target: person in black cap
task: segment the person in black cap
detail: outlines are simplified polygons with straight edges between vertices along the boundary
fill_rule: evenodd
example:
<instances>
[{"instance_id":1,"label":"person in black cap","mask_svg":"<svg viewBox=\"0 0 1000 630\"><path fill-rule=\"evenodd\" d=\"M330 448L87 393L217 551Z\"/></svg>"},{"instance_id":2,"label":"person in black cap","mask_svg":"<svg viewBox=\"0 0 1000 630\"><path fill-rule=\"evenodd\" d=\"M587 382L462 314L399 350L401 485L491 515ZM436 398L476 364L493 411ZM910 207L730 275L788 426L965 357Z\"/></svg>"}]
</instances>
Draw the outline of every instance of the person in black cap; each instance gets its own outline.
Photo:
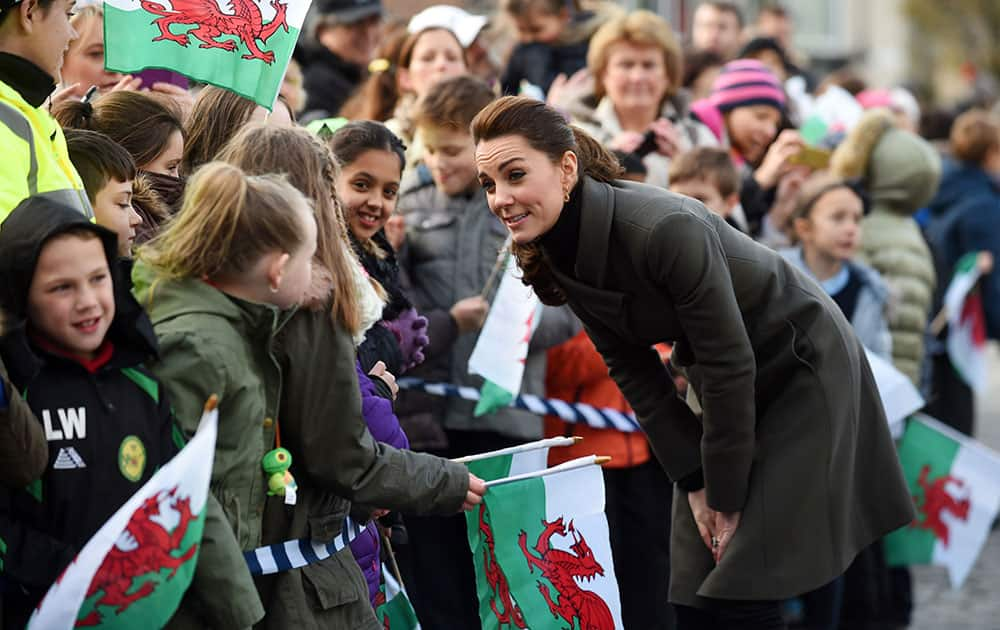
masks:
<instances>
[{"instance_id":1,"label":"person in black cap","mask_svg":"<svg viewBox=\"0 0 1000 630\"><path fill-rule=\"evenodd\" d=\"M304 86L307 93L306 118L322 118L336 115L351 93L361 84L369 64L373 58L380 34L383 11L381 0L318 0L315 4L316 14L310 22L308 29L319 45L311 54L304 72Z\"/></svg>"},{"instance_id":2,"label":"person in black cap","mask_svg":"<svg viewBox=\"0 0 1000 630\"><path fill-rule=\"evenodd\" d=\"M94 215L79 177L66 156L65 141L59 126L44 107L59 78L64 54L69 44L77 35L69 22L75 0L0 0L0 155L4 156L0 179L0 221L22 200L30 196L41 196L67 204L89 217Z\"/></svg>"}]
</instances>

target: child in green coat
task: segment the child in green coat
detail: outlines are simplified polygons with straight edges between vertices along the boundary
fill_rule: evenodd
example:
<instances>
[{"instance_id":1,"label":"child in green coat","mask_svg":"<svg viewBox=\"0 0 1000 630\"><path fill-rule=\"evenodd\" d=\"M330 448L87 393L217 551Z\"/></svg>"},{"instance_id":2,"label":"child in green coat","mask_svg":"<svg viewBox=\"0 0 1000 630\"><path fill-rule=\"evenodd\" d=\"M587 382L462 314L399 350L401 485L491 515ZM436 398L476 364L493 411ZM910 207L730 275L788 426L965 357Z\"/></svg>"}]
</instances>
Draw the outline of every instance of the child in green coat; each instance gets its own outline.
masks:
<instances>
[{"instance_id":1,"label":"child in green coat","mask_svg":"<svg viewBox=\"0 0 1000 630\"><path fill-rule=\"evenodd\" d=\"M149 313L161 346L161 360L152 367L171 395L179 424L188 435L195 431L204 401L213 393L219 396L220 420L211 487L228 521L229 531L206 530L195 579L175 620L192 627L248 627L260 620L264 612L241 552L261 546L261 519L268 492L268 478L261 463L267 454L279 446L278 415L282 376L272 349L273 339L310 284L317 229L308 201L294 188L277 176L248 176L239 168L217 162L203 166L189 182L181 212L161 235L141 250L133 275L136 295Z\"/></svg>"}]
</instances>

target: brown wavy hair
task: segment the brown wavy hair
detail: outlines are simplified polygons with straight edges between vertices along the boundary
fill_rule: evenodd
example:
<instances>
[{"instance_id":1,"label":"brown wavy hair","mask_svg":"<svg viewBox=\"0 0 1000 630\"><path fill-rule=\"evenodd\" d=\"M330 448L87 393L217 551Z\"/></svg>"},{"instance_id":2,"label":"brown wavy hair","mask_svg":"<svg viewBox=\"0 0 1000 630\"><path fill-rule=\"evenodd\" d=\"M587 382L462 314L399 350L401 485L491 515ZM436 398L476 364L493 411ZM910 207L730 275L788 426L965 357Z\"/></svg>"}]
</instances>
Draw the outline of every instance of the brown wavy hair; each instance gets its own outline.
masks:
<instances>
[{"instance_id":1,"label":"brown wavy hair","mask_svg":"<svg viewBox=\"0 0 1000 630\"><path fill-rule=\"evenodd\" d=\"M64 101L53 108L52 115L63 128L85 129L102 133L128 151L139 169L154 161L163 151L173 133L180 131L184 136L184 129L179 111L164 99L155 98L143 93L131 91L115 91L100 96L92 104L76 100Z\"/></svg>"},{"instance_id":2,"label":"brown wavy hair","mask_svg":"<svg viewBox=\"0 0 1000 630\"><path fill-rule=\"evenodd\" d=\"M361 326L361 314L358 297L353 290L352 272L349 266L354 255L347 234L347 227L338 208L334 187L338 170L335 160L329 149L317 138L302 128L284 128L258 123L253 123L241 129L218 155L219 160L235 165L251 175L273 173L282 175L312 202L317 224L317 238L316 263L331 275L333 280L331 317L335 322L355 335Z\"/></svg>"},{"instance_id":3,"label":"brown wavy hair","mask_svg":"<svg viewBox=\"0 0 1000 630\"><path fill-rule=\"evenodd\" d=\"M180 168L181 174L186 176L192 173L200 166L213 160L226 144L242 127L248 123L258 107L256 103L231 91L210 85L203 88L196 99L187 122L188 131Z\"/></svg>"},{"instance_id":4,"label":"brown wavy hair","mask_svg":"<svg viewBox=\"0 0 1000 630\"><path fill-rule=\"evenodd\" d=\"M520 136L534 149L546 155L556 164L567 151L571 151L577 156L579 173L602 182L609 182L620 177L624 171L617 159L598 142L584 131L568 123L561 113L541 101L526 97L507 96L490 103L472 121L471 129L475 143L505 136ZM532 287L542 302L549 305L566 304L566 296L555 280L548 262L538 242L521 244L512 243L511 249L523 274L522 283Z\"/></svg>"}]
</instances>

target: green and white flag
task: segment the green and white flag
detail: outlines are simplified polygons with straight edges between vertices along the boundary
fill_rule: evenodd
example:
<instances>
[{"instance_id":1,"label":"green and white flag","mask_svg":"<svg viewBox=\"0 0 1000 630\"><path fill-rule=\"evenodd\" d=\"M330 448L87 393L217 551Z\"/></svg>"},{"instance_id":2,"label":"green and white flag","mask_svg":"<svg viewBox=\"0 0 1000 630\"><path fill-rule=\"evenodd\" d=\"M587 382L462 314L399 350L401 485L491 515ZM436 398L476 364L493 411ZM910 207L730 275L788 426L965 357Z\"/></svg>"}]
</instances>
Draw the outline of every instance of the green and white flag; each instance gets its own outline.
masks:
<instances>
[{"instance_id":1,"label":"green and white flag","mask_svg":"<svg viewBox=\"0 0 1000 630\"><path fill-rule=\"evenodd\" d=\"M944 297L944 306L948 315L947 351L951 364L966 383L977 393L983 393L986 383L986 374L985 351L986 335L985 318L981 295L976 286L981 275L981 268L977 265L978 253L972 252L962 257L956 264L955 272Z\"/></svg>"},{"instance_id":2,"label":"green and white flag","mask_svg":"<svg viewBox=\"0 0 1000 630\"><path fill-rule=\"evenodd\" d=\"M885 540L887 559L891 565L933 564L947 567L952 588L960 588L977 559L1000 507L1000 456L977 442L926 416L916 416L910 421L899 450L900 460L917 509L917 517L911 524L892 533Z\"/></svg>"},{"instance_id":3,"label":"green and white flag","mask_svg":"<svg viewBox=\"0 0 1000 630\"><path fill-rule=\"evenodd\" d=\"M376 615L381 626L388 630L420 630L421 626L413 608L404 590L396 580L387 566L383 562L382 571L384 582L380 599L384 599L376 608Z\"/></svg>"},{"instance_id":4,"label":"green and white flag","mask_svg":"<svg viewBox=\"0 0 1000 630\"><path fill-rule=\"evenodd\" d=\"M496 625L505 620L517 627L525 627L517 624L521 619L521 613L510 595L506 577L496 560L489 518L485 504L480 504L478 509L465 513L469 540L477 581L477 592L483 628L498 628L504 626ZM549 448L566 446L576 443L577 437L555 437L494 451L460 458L454 461L466 464L470 471L485 481L491 482L505 478L538 472L547 468Z\"/></svg>"},{"instance_id":5,"label":"green and white flag","mask_svg":"<svg viewBox=\"0 0 1000 630\"><path fill-rule=\"evenodd\" d=\"M105 66L109 71L132 72L153 68L172 70L194 79L231 90L269 109L273 107L311 0L104 0Z\"/></svg>"},{"instance_id":6,"label":"green and white flag","mask_svg":"<svg viewBox=\"0 0 1000 630\"><path fill-rule=\"evenodd\" d=\"M609 630L622 629L619 592L611 553L607 522L604 512L604 474L591 456L586 462L571 461L559 467L492 483L485 495L478 528L469 535L473 556L487 554L492 561L484 567L477 566L477 583L480 587L480 617L484 630L527 628L534 630L581 629ZM484 606L481 584L485 584L491 590Z\"/></svg>"},{"instance_id":7,"label":"green and white flag","mask_svg":"<svg viewBox=\"0 0 1000 630\"><path fill-rule=\"evenodd\" d=\"M486 320L469 360L468 369L470 373L482 376L485 380L474 414L478 416L490 413L511 403L520 391L528 349L533 333L540 320L542 305L531 288L523 284L516 273L518 268L512 256L508 256L500 284Z\"/></svg>"},{"instance_id":8,"label":"green and white flag","mask_svg":"<svg viewBox=\"0 0 1000 630\"><path fill-rule=\"evenodd\" d=\"M171 619L194 575L206 513L205 509L214 457L218 420L213 398L203 416L196 434L185 447L126 502L93 536L44 597L29 624L30 629L52 630L86 627L108 629L161 628Z\"/></svg>"}]
</instances>

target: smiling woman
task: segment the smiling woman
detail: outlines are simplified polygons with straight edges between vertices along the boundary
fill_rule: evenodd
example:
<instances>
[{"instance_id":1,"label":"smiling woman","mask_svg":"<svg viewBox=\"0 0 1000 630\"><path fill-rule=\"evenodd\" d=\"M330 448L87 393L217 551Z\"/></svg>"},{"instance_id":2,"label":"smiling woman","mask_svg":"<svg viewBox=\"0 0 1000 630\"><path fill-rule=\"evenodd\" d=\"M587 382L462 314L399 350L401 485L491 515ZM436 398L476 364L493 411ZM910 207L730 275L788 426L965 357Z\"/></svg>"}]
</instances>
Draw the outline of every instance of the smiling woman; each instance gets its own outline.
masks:
<instances>
[{"instance_id":1,"label":"smiling woman","mask_svg":"<svg viewBox=\"0 0 1000 630\"><path fill-rule=\"evenodd\" d=\"M694 146L714 146L718 144L709 129L689 116L686 95L679 89L682 78L682 60L680 47L667 20L649 11L639 10L609 21L594 34L588 56L588 68L595 80L595 91L575 102L563 103L576 123L598 140L612 148L627 153L635 153L644 163L648 173L646 183L666 187L670 159ZM652 144L643 144L647 137L652 138Z\"/></svg>"},{"instance_id":2,"label":"smiling woman","mask_svg":"<svg viewBox=\"0 0 1000 630\"><path fill-rule=\"evenodd\" d=\"M567 124L558 111L532 99L507 97L488 105L472 123L478 171L492 212L507 224L524 280L546 304L568 304L580 319L639 420L660 462L678 486L673 507L670 599L685 627L713 627L722 619L744 628L783 628L778 602L823 585L840 575L863 547L912 519L912 506L889 433L881 402L862 347L833 302L812 282L772 251L747 238L696 201L648 186L615 180L614 158L589 136ZM673 342L672 363L685 372L701 413L682 402L652 345Z\"/></svg>"}]
</instances>

